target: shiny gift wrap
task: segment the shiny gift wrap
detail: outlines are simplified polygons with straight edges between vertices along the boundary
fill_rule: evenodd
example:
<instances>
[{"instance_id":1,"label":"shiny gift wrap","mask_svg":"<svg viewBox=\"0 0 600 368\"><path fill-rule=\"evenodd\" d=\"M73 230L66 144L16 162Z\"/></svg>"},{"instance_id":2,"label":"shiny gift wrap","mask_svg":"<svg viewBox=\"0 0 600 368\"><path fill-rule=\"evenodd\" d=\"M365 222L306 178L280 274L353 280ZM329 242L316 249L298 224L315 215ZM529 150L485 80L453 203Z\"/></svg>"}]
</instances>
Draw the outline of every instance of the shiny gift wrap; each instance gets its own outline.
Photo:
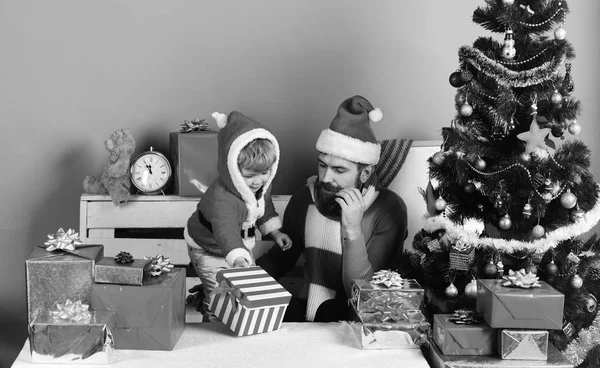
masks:
<instances>
[{"instance_id":1,"label":"shiny gift wrap","mask_svg":"<svg viewBox=\"0 0 600 368\"><path fill-rule=\"evenodd\" d=\"M91 290L94 279L94 266L103 256L104 251L102 245L90 245L84 244L76 246L73 250L57 249L50 251L46 250L44 246L36 246L26 261L27 306L28 310L28 323L30 324L39 312L54 309L57 303L62 303L67 299L78 300L86 304L90 304Z\"/></svg>"},{"instance_id":2,"label":"shiny gift wrap","mask_svg":"<svg viewBox=\"0 0 600 368\"><path fill-rule=\"evenodd\" d=\"M491 355L496 353L497 343L497 330L492 328L484 322L469 324L457 324L450 320L453 314L436 314L434 316L432 336L435 343L444 355Z\"/></svg>"},{"instance_id":3,"label":"shiny gift wrap","mask_svg":"<svg viewBox=\"0 0 600 368\"><path fill-rule=\"evenodd\" d=\"M169 139L171 162L173 164L174 180L174 193L182 197L201 197L212 183L218 176L217 166L218 154L217 132L211 131L193 131L188 133L169 133Z\"/></svg>"},{"instance_id":4,"label":"shiny gift wrap","mask_svg":"<svg viewBox=\"0 0 600 368\"><path fill-rule=\"evenodd\" d=\"M383 309L387 311L395 310L399 312L410 310L419 310L422 303L424 295L424 290L416 280L412 279L405 279L401 286L395 286L387 287L383 285L375 285L366 280L354 280L352 286L352 292L351 303L361 316L365 312L365 316Z\"/></svg>"},{"instance_id":5,"label":"shiny gift wrap","mask_svg":"<svg viewBox=\"0 0 600 368\"><path fill-rule=\"evenodd\" d=\"M110 257L105 257L95 264L95 283L102 283L126 285L136 285L141 286L150 276L150 268L151 264L150 260L134 259L132 263L128 263L124 264L115 262L114 258Z\"/></svg>"},{"instance_id":6,"label":"shiny gift wrap","mask_svg":"<svg viewBox=\"0 0 600 368\"><path fill-rule=\"evenodd\" d=\"M540 281L540 287L526 289L502 286L504 280L490 279L478 279L477 284L477 312L481 314L489 325L494 328L552 329L562 329L564 295L545 282Z\"/></svg>"},{"instance_id":7,"label":"shiny gift wrap","mask_svg":"<svg viewBox=\"0 0 600 368\"><path fill-rule=\"evenodd\" d=\"M37 363L78 364L110 364L113 347L113 339L112 332L115 322L115 316L113 312L107 311L94 311L88 312L88 318L61 318L47 311L39 314L29 326L29 340L32 362Z\"/></svg>"},{"instance_id":8,"label":"shiny gift wrap","mask_svg":"<svg viewBox=\"0 0 600 368\"><path fill-rule=\"evenodd\" d=\"M147 280L143 286L104 284L96 284L92 286L91 301L91 310L115 311L116 325L113 332L116 349L147 350L172 350L185 328L185 269L175 268L170 272Z\"/></svg>"},{"instance_id":9,"label":"shiny gift wrap","mask_svg":"<svg viewBox=\"0 0 600 368\"><path fill-rule=\"evenodd\" d=\"M542 330L530 330L508 329L504 329L500 331L499 342L499 352L502 359L519 360L539 360L546 361L548 358L548 339L549 335L548 331Z\"/></svg>"}]
</instances>

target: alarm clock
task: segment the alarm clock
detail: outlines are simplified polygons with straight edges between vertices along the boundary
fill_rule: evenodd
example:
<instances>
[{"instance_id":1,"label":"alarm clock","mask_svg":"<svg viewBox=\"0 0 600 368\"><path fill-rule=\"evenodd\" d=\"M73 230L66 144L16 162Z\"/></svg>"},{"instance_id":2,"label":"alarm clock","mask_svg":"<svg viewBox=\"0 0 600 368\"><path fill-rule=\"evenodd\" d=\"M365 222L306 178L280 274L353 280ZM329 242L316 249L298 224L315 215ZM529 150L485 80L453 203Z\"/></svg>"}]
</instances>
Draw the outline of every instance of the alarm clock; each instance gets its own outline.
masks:
<instances>
[{"instance_id":1,"label":"alarm clock","mask_svg":"<svg viewBox=\"0 0 600 368\"><path fill-rule=\"evenodd\" d=\"M172 175L172 169L168 159L161 153L150 147L148 151L142 153L134 159L131 168L131 180L134 186L138 189L139 193L146 194L156 194L160 193L164 194L164 190L171 179Z\"/></svg>"}]
</instances>

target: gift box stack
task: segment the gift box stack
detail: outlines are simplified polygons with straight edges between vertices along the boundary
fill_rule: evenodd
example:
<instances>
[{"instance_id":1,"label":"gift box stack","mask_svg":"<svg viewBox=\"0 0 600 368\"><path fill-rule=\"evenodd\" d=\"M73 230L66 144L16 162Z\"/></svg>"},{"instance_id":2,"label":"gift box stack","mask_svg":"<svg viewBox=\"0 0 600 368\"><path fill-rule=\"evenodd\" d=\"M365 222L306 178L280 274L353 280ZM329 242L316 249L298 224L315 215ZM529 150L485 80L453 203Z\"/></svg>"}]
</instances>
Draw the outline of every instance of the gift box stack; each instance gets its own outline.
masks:
<instances>
[{"instance_id":1,"label":"gift box stack","mask_svg":"<svg viewBox=\"0 0 600 368\"><path fill-rule=\"evenodd\" d=\"M183 332L185 313L185 275L183 269L174 269L169 260L161 256L134 259L130 254L122 252L114 258L103 258L104 249L102 245L82 244L75 231L59 229L56 234L49 234L44 246L36 246L26 261L27 304L28 310L29 340L33 363L42 362L72 364L110 364L112 349L171 350Z\"/></svg>"},{"instance_id":2,"label":"gift box stack","mask_svg":"<svg viewBox=\"0 0 600 368\"><path fill-rule=\"evenodd\" d=\"M350 301L356 320L362 326L359 330L361 345L363 349L382 349L419 348L421 344L426 342L430 324L420 310L423 300L424 290L415 279L403 279L398 273L387 270L382 270L375 273L371 280L354 280L352 286L352 296Z\"/></svg>"}]
</instances>

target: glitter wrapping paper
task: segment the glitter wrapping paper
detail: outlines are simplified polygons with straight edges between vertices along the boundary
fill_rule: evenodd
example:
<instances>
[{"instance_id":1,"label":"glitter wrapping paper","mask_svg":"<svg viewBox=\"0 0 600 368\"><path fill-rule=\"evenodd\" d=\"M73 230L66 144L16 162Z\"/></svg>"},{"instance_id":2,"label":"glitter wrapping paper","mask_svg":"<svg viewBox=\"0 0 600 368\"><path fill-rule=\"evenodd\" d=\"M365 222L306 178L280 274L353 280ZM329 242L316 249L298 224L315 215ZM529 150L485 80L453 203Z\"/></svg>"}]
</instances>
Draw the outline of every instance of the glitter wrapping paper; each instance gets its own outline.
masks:
<instances>
[{"instance_id":1,"label":"glitter wrapping paper","mask_svg":"<svg viewBox=\"0 0 600 368\"><path fill-rule=\"evenodd\" d=\"M354 280L352 286L352 293L351 302L359 314L376 312L384 308L387 310L395 310L399 312L410 310L419 310L423 300L424 294L424 290L416 280L412 279L405 279L401 287L388 287L381 285L373 285L367 280Z\"/></svg>"},{"instance_id":2,"label":"glitter wrapping paper","mask_svg":"<svg viewBox=\"0 0 600 368\"><path fill-rule=\"evenodd\" d=\"M97 310L115 311L116 325L113 331L116 349L147 350L172 350L184 330L185 316L185 269L175 268L170 272L148 279L143 286L104 284L93 284L90 309Z\"/></svg>"},{"instance_id":3,"label":"glitter wrapping paper","mask_svg":"<svg viewBox=\"0 0 600 368\"><path fill-rule=\"evenodd\" d=\"M134 259L132 263L124 264L115 262L114 257L105 257L95 264L95 283L102 283L126 285L136 285L141 286L150 276L150 260Z\"/></svg>"},{"instance_id":4,"label":"glitter wrapping paper","mask_svg":"<svg viewBox=\"0 0 600 368\"><path fill-rule=\"evenodd\" d=\"M39 313L29 327L29 340L32 362L37 363L78 364L110 364L113 347L112 331L115 324L115 314L111 312L94 311L90 312L91 318L79 321L57 319L48 311Z\"/></svg>"},{"instance_id":5,"label":"glitter wrapping paper","mask_svg":"<svg viewBox=\"0 0 600 368\"><path fill-rule=\"evenodd\" d=\"M265 271L260 267L255 267L220 270L217 274L217 280L221 285L214 290L210 300L209 309L237 336L245 336L274 331L279 329L292 295Z\"/></svg>"},{"instance_id":6,"label":"glitter wrapping paper","mask_svg":"<svg viewBox=\"0 0 600 368\"><path fill-rule=\"evenodd\" d=\"M199 132L179 133L170 133L169 138L171 162L173 166L174 180L174 193L182 197L200 197L218 176L217 166L218 154L217 132L211 131L197 131Z\"/></svg>"},{"instance_id":7,"label":"glitter wrapping paper","mask_svg":"<svg viewBox=\"0 0 600 368\"><path fill-rule=\"evenodd\" d=\"M71 251L56 250L51 252L46 251L44 247L37 246L26 260L26 284L27 292L28 324L30 324L39 312L54 309L57 303L64 303L67 299L80 301L85 304L90 303L92 285L94 280L94 264L103 257L104 251L102 245L82 245Z\"/></svg>"},{"instance_id":8,"label":"glitter wrapping paper","mask_svg":"<svg viewBox=\"0 0 600 368\"><path fill-rule=\"evenodd\" d=\"M508 329L504 329L499 332L498 350L502 359L519 360L537 360L546 361L548 358L548 331L544 330L530 330Z\"/></svg>"},{"instance_id":9,"label":"glitter wrapping paper","mask_svg":"<svg viewBox=\"0 0 600 368\"><path fill-rule=\"evenodd\" d=\"M444 355L491 355L496 353L497 345L497 330L492 328L484 322L473 324L457 324L449 320L452 314L436 314L434 316L432 336L435 343Z\"/></svg>"},{"instance_id":10,"label":"glitter wrapping paper","mask_svg":"<svg viewBox=\"0 0 600 368\"><path fill-rule=\"evenodd\" d=\"M546 283L541 281L541 287L524 289L502 286L503 280L491 279L478 279L477 284L477 312L482 315L487 323L494 328L550 329L562 329L564 295Z\"/></svg>"}]
</instances>

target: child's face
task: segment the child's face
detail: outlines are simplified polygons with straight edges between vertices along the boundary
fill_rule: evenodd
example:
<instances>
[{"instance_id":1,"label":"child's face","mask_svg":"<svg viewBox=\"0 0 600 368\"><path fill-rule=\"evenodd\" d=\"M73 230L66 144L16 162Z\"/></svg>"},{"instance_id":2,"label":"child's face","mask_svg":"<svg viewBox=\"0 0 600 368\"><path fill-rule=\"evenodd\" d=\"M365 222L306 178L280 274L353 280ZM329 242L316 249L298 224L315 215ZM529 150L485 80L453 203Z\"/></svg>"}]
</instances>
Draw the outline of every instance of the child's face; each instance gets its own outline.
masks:
<instances>
[{"instance_id":1,"label":"child's face","mask_svg":"<svg viewBox=\"0 0 600 368\"><path fill-rule=\"evenodd\" d=\"M271 169L261 172L259 172L252 170L241 168L241 173L246 184L250 188L253 193L255 193L266 183L270 176Z\"/></svg>"}]
</instances>

